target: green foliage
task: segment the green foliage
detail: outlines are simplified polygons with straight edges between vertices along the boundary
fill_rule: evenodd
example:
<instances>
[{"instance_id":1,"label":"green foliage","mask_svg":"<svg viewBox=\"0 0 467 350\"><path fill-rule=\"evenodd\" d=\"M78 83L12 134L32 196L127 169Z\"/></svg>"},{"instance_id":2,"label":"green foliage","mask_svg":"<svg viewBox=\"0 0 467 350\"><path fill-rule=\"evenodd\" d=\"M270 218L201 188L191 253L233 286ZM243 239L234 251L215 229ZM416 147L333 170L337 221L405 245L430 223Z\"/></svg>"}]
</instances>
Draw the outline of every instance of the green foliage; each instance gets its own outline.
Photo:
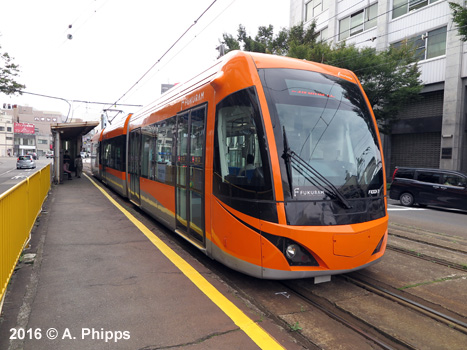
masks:
<instances>
[{"instance_id":1,"label":"green foliage","mask_svg":"<svg viewBox=\"0 0 467 350\"><path fill-rule=\"evenodd\" d=\"M380 127L380 131L384 133L390 133L392 125L397 119L402 108L409 103L420 98L420 92L423 86L420 80L420 72L417 62L414 49L408 45L401 45L397 48L391 47L385 51L377 51L371 47L358 48L354 45L347 45L344 41L333 46L324 42L318 42L314 22L307 28L302 24L286 29L282 29L275 37L273 26L260 27L255 38L248 36L244 26L239 26L237 40L227 34L223 34L224 44L228 46L226 52L241 48L246 51L268 53L308 60L351 70L357 75L366 93Z\"/></svg>"},{"instance_id":2,"label":"green foliage","mask_svg":"<svg viewBox=\"0 0 467 350\"><path fill-rule=\"evenodd\" d=\"M354 46L341 43L334 49L319 47L327 44L319 44L312 51L312 55L308 58L313 61L319 61L331 65L351 70L357 75L366 93L380 127L380 131L384 133L390 133L392 125L396 120L401 109L411 102L419 99L421 90L423 86L420 80L420 72L415 57L415 51L410 46L402 45L398 48L391 47L384 51L377 51L373 48L368 47L359 49Z\"/></svg>"},{"instance_id":3,"label":"green foliage","mask_svg":"<svg viewBox=\"0 0 467 350\"><path fill-rule=\"evenodd\" d=\"M7 52L0 54L0 92L5 94L10 95L14 94L18 92L21 94L21 90L25 88L25 86L18 83L15 80L19 73L19 68L16 64L12 63L12 59Z\"/></svg>"},{"instance_id":4,"label":"green foliage","mask_svg":"<svg viewBox=\"0 0 467 350\"><path fill-rule=\"evenodd\" d=\"M456 27L458 31L462 38L461 39L463 42L467 41L467 8L463 7L460 5L455 3L449 2L449 5L451 9L453 17L453 21L456 25Z\"/></svg>"},{"instance_id":5,"label":"green foliage","mask_svg":"<svg viewBox=\"0 0 467 350\"><path fill-rule=\"evenodd\" d=\"M295 324L291 325L289 325L289 326L291 330L291 331L296 332L301 331L303 329L299 324L299 322L295 322Z\"/></svg>"}]
</instances>

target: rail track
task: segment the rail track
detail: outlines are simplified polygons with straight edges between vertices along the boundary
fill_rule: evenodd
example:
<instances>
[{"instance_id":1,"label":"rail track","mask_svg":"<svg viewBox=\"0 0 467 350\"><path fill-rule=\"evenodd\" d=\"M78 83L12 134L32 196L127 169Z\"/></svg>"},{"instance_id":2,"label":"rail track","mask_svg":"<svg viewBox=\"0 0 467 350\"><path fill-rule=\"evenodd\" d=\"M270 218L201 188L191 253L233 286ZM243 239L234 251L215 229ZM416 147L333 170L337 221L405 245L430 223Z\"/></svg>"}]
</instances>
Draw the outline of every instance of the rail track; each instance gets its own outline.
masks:
<instances>
[{"instance_id":1,"label":"rail track","mask_svg":"<svg viewBox=\"0 0 467 350\"><path fill-rule=\"evenodd\" d=\"M376 349L424 349L427 345L397 332L391 332L389 325L382 322L371 323L363 312L363 317L345 308L339 303L316 294L312 285L307 286L301 280L300 281L282 282L291 294L295 294L312 308L316 308L367 340L373 343ZM379 302L389 315L394 303L411 310L407 315L416 313L418 316L414 320L424 317L431 320L425 320L426 324L435 324L439 322L445 324L444 328L454 334L447 337L453 340L452 344L443 343L446 348L457 349L463 338L467 339L467 323L460 319L447 310L440 311L425 301L399 291L379 285L375 282L370 282L365 278L362 272L336 277L336 285L343 290L347 289L346 284L350 284L388 301L389 302ZM364 309L367 305L361 302L360 307ZM439 344L432 347L436 349ZM382 313L381 318L386 318ZM405 319L405 315L400 317Z\"/></svg>"},{"instance_id":2,"label":"rail track","mask_svg":"<svg viewBox=\"0 0 467 350\"><path fill-rule=\"evenodd\" d=\"M467 272L467 239L460 237L454 237L435 232L425 230L418 228L399 225L391 224L389 228L389 236L387 249L428 261L454 269L465 272Z\"/></svg>"}]
</instances>

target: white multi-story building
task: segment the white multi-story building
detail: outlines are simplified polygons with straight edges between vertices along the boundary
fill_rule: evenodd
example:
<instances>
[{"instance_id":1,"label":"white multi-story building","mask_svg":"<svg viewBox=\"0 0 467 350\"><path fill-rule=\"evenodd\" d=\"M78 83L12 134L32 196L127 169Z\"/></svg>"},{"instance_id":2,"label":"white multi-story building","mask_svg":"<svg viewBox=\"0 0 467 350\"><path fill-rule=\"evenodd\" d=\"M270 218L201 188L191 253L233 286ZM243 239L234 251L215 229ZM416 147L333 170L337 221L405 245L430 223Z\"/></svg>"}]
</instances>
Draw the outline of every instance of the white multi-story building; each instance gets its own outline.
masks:
<instances>
[{"instance_id":1,"label":"white multi-story building","mask_svg":"<svg viewBox=\"0 0 467 350\"><path fill-rule=\"evenodd\" d=\"M0 157L4 157L9 155L12 156L14 147L14 130L13 117L4 110L0 110Z\"/></svg>"},{"instance_id":2,"label":"white multi-story building","mask_svg":"<svg viewBox=\"0 0 467 350\"><path fill-rule=\"evenodd\" d=\"M52 150L53 139L50 127L53 124L62 122L62 116L60 112L40 111L36 110L31 107L16 105L11 105L3 104L3 108L0 107L0 156L15 156L25 154L28 152L36 152L40 157L45 156L46 152Z\"/></svg>"},{"instance_id":3,"label":"white multi-story building","mask_svg":"<svg viewBox=\"0 0 467 350\"><path fill-rule=\"evenodd\" d=\"M407 107L400 115L400 120L395 124L391 135L385 137L385 147L386 163L389 173L396 166L413 166L442 168L467 171L467 45L461 41L452 18L448 0L291 0L290 25L309 24L314 19L321 38L333 43L344 40L359 47L369 46L383 51L391 45L398 45L406 41L415 43L420 59L421 76L424 86L421 100ZM451 0L449 1L464 5L464 0Z\"/></svg>"}]
</instances>

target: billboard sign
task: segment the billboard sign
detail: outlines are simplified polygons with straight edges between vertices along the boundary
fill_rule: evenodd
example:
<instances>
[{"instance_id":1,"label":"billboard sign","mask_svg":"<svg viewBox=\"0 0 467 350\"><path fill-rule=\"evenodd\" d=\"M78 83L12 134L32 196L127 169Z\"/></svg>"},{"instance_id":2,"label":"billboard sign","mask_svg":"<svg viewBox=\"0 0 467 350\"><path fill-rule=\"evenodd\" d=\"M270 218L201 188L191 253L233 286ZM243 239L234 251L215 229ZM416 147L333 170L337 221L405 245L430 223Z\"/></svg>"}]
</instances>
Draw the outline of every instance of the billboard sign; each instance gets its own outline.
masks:
<instances>
[{"instance_id":1,"label":"billboard sign","mask_svg":"<svg viewBox=\"0 0 467 350\"><path fill-rule=\"evenodd\" d=\"M34 134L35 132L35 128L34 124L24 123L14 123L14 133L17 134Z\"/></svg>"}]
</instances>

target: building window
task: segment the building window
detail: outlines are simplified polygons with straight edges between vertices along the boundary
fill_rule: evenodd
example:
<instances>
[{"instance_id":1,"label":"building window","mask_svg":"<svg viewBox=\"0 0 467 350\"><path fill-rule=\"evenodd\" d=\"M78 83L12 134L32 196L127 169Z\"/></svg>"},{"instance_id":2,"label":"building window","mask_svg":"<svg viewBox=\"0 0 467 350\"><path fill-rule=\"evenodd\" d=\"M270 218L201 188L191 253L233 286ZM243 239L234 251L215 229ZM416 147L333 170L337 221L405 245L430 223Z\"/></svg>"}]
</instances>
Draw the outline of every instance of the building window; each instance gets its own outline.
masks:
<instances>
[{"instance_id":1,"label":"building window","mask_svg":"<svg viewBox=\"0 0 467 350\"><path fill-rule=\"evenodd\" d=\"M353 36L371 28L375 27L377 23L377 19L378 3L374 3L374 4L347 17L339 21L339 40L343 40L349 37Z\"/></svg>"},{"instance_id":2,"label":"building window","mask_svg":"<svg viewBox=\"0 0 467 350\"><path fill-rule=\"evenodd\" d=\"M446 54L446 45L447 31L447 27L443 27L438 29L428 32L427 42L426 59L429 59L435 57L441 56Z\"/></svg>"},{"instance_id":3,"label":"building window","mask_svg":"<svg viewBox=\"0 0 467 350\"><path fill-rule=\"evenodd\" d=\"M0 127L0 131L5 131L5 127L1 126Z\"/></svg>"},{"instance_id":4,"label":"building window","mask_svg":"<svg viewBox=\"0 0 467 350\"><path fill-rule=\"evenodd\" d=\"M446 54L446 45L447 27L442 27L404 40L395 43L390 46L397 47L404 44L407 45L411 45L415 48L416 52L416 56L418 60L423 60L441 56Z\"/></svg>"},{"instance_id":5,"label":"building window","mask_svg":"<svg viewBox=\"0 0 467 350\"><path fill-rule=\"evenodd\" d=\"M12 127L7 127L7 132L12 132Z\"/></svg>"},{"instance_id":6,"label":"building window","mask_svg":"<svg viewBox=\"0 0 467 350\"><path fill-rule=\"evenodd\" d=\"M327 27L323 29L318 33L317 40L318 42L322 41L326 41L328 38L328 29Z\"/></svg>"},{"instance_id":7,"label":"building window","mask_svg":"<svg viewBox=\"0 0 467 350\"><path fill-rule=\"evenodd\" d=\"M411 11L419 9L428 5L436 2L440 0L394 0L393 3L393 13L392 18L394 19L403 15Z\"/></svg>"},{"instance_id":8,"label":"building window","mask_svg":"<svg viewBox=\"0 0 467 350\"><path fill-rule=\"evenodd\" d=\"M310 0L305 6L305 22L307 22L311 20L326 10L329 9L329 0Z\"/></svg>"}]
</instances>

